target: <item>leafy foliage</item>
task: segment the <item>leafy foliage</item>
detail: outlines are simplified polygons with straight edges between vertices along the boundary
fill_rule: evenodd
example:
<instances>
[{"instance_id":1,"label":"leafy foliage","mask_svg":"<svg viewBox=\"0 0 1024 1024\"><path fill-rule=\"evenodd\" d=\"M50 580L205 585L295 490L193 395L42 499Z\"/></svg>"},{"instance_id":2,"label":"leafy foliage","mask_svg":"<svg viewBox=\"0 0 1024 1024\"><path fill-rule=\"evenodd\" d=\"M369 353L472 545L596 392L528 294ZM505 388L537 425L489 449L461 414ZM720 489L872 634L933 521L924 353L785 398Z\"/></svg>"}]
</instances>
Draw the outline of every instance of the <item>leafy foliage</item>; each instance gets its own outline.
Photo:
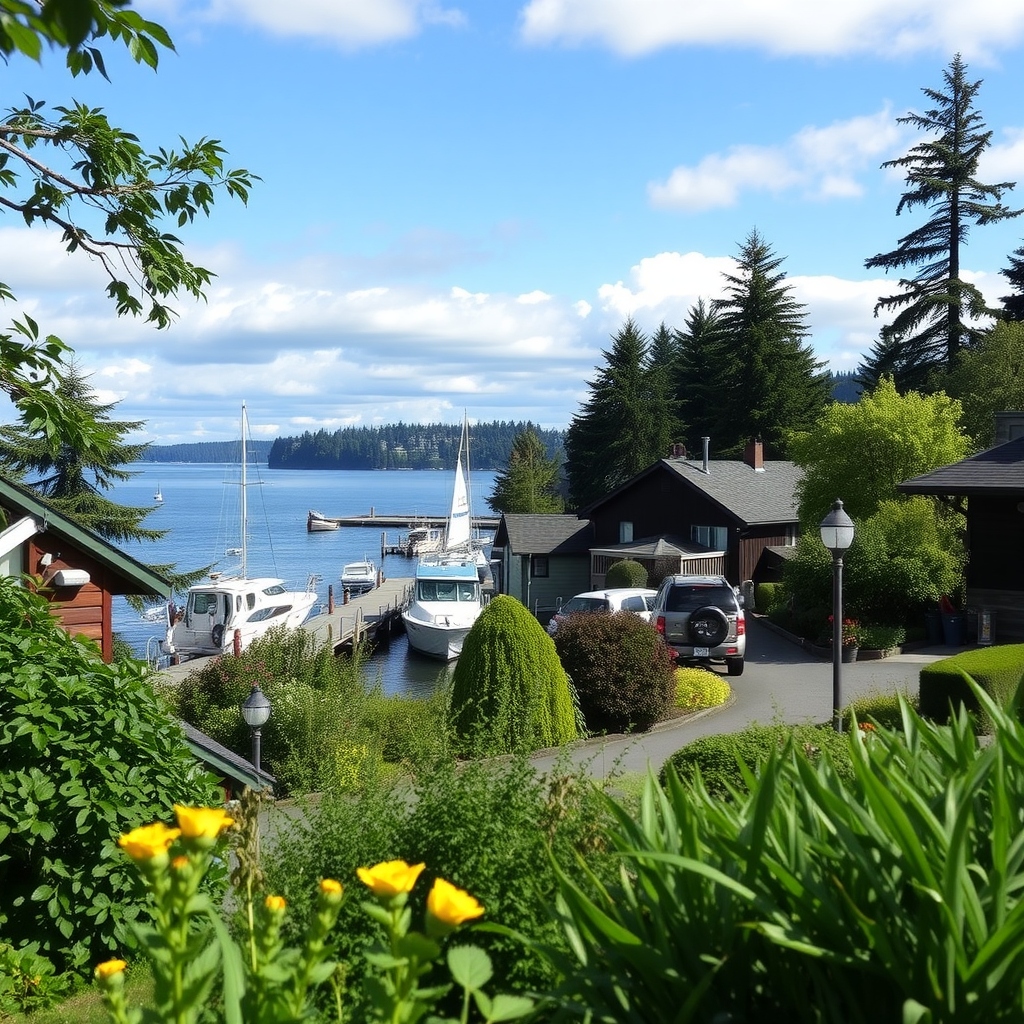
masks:
<instances>
[{"instance_id":1,"label":"leafy foliage","mask_svg":"<svg viewBox=\"0 0 1024 1024\"><path fill-rule=\"evenodd\" d=\"M522 603L507 595L498 595L485 607L466 638L452 680L450 723L461 744L475 752L489 754L523 752L565 744L578 736L571 684L557 656L551 639Z\"/></svg>"},{"instance_id":2,"label":"leafy foliage","mask_svg":"<svg viewBox=\"0 0 1024 1024\"><path fill-rule=\"evenodd\" d=\"M214 781L192 756L165 703L155 695L140 663L104 664L96 650L71 638L50 615L48 605L8 579L0 579L0 631L6 639L0 647L0 889L4 894L0 934L12 943L39 942L38 950L60 969L82 969L103 952L122 948L128 937L128 925L140 913L140 894L131 872L113 853L116 836L161 815L170 802L203 803L217 799Z\"/></svg>"},{"instance_id":3,"label":"leafy foliage","mask_svg":"<svg viewBox=\"0 0 1024 1024\"><path fill-rule=\"evenodd\" d=\"M507 466L496 475L493 492L486 501L495 513L518 514L550 514L564 512L564 501L558 490L560 475L560 463L557 457L549 458L542 440L533 429L527 429L514 437Z\"/></svg>"},{"instance_id":4,"label":"leafy foliage","mask_svg":"<svg viewBox=\"0 0 1024 1024\"><path fill-rule=\"evenodd\" d=\"M1002 197L1015 183L984 184L976 178L980 158L991 143L991 135L974 103L982 82L966 79L967 67L958 53L943 74L945 91L926 88L921 91L936 105L922 113L910 113L896 120L927 133L927 139L913 147L905 156L884 162L882 168L905 168L907 187L897 207L897 215L920 206L929 212L926 223L902 237L896 250L875 255L865 262L867 268L899 269L918 266L916 277L900 280L900 292L879 299L875 310L899 310L893 321L882 329L882 337L914 352L913 366L918 375L939 364L951 368L961 347L972 344L981 331L971 322L990 312L979 289L961 277L960 249L967 239L969 222L980 226L1018 216L1023 210L1012 210L1002 204Z\"/></svg>"},{"instance_id":5,"label":"leafy foliage","mask_svg":"<svg viewBox=\"0 0 1024 1024\"><path fill-rule=\"evenodd\" d=\"M639 562L631 559L624 559L614 563L609 567L605 577L605 587L610 588L643 588L647 586L648 578L648 569Z\"/></svg>"},{"instance_id":6,"label":"leafy foliage","mask_svg":"<svg viewBox=\"0 0 1024 1024\"><path fill-rule=\"evenodd\" d=\"M675 687L673 662L667 646L651 625L629 611L610 615L602 613L571 615L560 624L554 639L559 658L575 685L587 729L592 733L646 730L663 717L674 697Z\"/></svg>"},{"instance_id":7,"label":"leafy foliage","mask_svg":"<svg viewBox=\"0 0 1024 1024\"><path fill-rule=\"evenodd\" d=\"M166 693L181 717L232 750L248 751L252 741L239 709L254 685L259 685L272 704L272 717L262 731L261 763L286 791L303 792L357 788L386 767L407 766L410 760L438 752L445 739L443 703L384 697L378 688L367 688L364 678L365 651L352 658L335 657L329 646L319 643L308 631L280 629L270 631L247 646L238 657L220 658L193 672Z\"/></svg>"},{"instance_id":8,"label":"leafy foliage","mask_svg":"<svg viewBox=\"0 0 1024 1024\"><path fill-rule=\"evenodd\" d=\"M915 392L899 395L892 380L884 379L874 391L864 394L856 404L831 403L811 430L793 436L789 444L790 456L805 472L798 488L800 518L805 530L817 531L818 525L838 496L843 500L847 513L856 521L874 514L881 502L900 498L896 485L912 477L964 459L970 452L970 442L960 427L961 403L942 394L924 395Z\"/></svg>"},{"instance_id":9,"label":"leafy foliage","mask_svg":"<svg viewBox=\"0 0 1024 1024\"><path fill-rule=\"evenodd\" d=\"M56 974L52 962L39 954L39 942L30 942L18 948L0 941L0 1016L8 1016L18 1013L29 1013L55 1004L66 998L74 986L75 976L70 974Z\"/></svg>"},{"instance_id":10,"label":"leafy foliage","mask_svg":"<svg viewBox=\"0 0 1024 1024\"><path fill-rule=\"evenodd\" d=\"M972 1024L1019 1017L1024 965L1019 953L1024 940L1024 847L1017 841L1024 804L1024 728L992 704L998 723L991 746L978 747L965 714L947 728L931 727L903 705L903 731L859 730L844 735L849 770L841 776L824 754L812 765L797 736L744 778L744 789L725 801L669 773L666 792L649 782L636 817L609 805L617 820L610 838L625 864L616 883L587 893L576 871L560 873L562 917L573 956L556 959L563 977L550 1018L685 1023L721 1019L826 1024L871 1024L878 1021L951 1021Z\"/></svg>"},{"instance_id":11,"label":"leafy foliage","mask_svg":"<svg viewBox=\"0 0 1024 1024\"><path fill-rule=\"evenodd\" d=\"M696 711L720 705L727 701L731 693L730 685L717 674L701 667L680 667L675 670L675 705L690 711Z\"/></svg>"}]
</instances>

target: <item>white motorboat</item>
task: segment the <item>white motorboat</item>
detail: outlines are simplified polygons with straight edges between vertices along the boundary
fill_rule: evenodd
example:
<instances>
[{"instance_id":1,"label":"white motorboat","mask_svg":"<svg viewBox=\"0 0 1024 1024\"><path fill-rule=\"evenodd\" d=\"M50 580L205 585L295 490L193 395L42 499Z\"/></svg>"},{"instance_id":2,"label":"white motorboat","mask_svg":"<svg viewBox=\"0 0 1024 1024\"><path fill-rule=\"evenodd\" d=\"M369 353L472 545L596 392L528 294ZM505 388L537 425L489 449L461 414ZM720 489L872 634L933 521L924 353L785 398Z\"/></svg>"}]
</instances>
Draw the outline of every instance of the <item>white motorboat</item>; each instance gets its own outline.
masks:
<instances>
[{"instance_id":1,"label":"white motorboat","mask_svg":"<svg viewBox=\"0 0 1024 1024\"><path fill-rule=\"evenodd\" d=\"M337 520L328 518L318 511L314 510L309 510L307 518L307 532L329 532L339 530L339 524Z\"/></svg>"},{"instance_id":2,"label":"white motorboat","mask_svg":"<svg viewBox=\"0 0 1024 1024\"><path fill-rule=\"evenodd\" d=\"M364 590L374 588L377 582L377 572L375 564L364 556L363 560L346 564L343 568L341 574L341 581L344 588L351 590Z\"/></svg>"},{"instance_id":3,"label":"white motorboat","mask_svg":"<svg viewBox=\"0 0 1024 1024\"><path fill-rule=\"evenodd\" d=\"M241 564L238 576L225 576L218 572L211 572L209 581L190 587L184 608L176 611L168 605L167 635L161 646L165 654L189 657L224 654L234 650L236 636L241 649L276 626L296 627L302 624L317 601L316 577L311 575L305 591L287 591L283 580L269 577L249 578L247 572L246 436L248 428L245 403L242 408L241 482Z\"/></svg>"},{"instance_id":4,"label":"white motorboat","mask_svg":"<svg viewBox=\"0 0 1024 1024\"><path fill-rule=\"evenodd\" d=\"M409 607L402 616L410 647L423 654L448 661L458 657L466 636L482 611L481 590L476 568L473 560L448 558L444 554L422 559L417 567L413 597Z\"/></svg>"},{"instance_id":5,"label":"white motorboat","mask_svg":"<svg viewBox=\"0 0 1024 1024\"><path fill-rule=\"evenodd\" d=\"M434 553L441 550L443 543L443 531L436 527L416 527L409 530L405 539L405 552L407 557L420 557L424 555Z\"/></svg>"},{"instance_id":6,"label":"white motorboat","mask_svg":"<svg viewBox=\"0 0 1024 1024\"><path fill-rule=\"evenodd\" d=\"M464 639L482 610L482 595L475 553L471 545L471 517L468 487L463 469L463 458L468 463L468 424L465 420L458 455L452 501L443 550L424 556L417 566L414 591L410 605L402 615L410 647L418 652L447 661L459 657Z\"/></svg>"}]
</instances>

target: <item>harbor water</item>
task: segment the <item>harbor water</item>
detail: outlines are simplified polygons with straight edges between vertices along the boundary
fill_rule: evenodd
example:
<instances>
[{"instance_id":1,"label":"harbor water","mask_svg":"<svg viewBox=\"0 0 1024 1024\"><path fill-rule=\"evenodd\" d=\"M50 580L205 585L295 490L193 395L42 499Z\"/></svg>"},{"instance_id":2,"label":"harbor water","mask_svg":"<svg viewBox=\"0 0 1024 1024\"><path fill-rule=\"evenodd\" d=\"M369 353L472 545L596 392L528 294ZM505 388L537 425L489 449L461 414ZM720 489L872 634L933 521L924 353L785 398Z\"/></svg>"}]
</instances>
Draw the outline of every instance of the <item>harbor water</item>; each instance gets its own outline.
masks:
<instances>
[{"instance_id":1,"label":"harbor water","mask_svg":"<svg viewBox=\"0 0 1024 1024\"><path fill-rule=\"evenodd\" d=\"M331 471L249 469L246 493L248 509L247 575L282 577L290 589L305 589L309 576L316 576L319 601L326 606L329 585L333 584L336 603L341 601L340 575L344 564L368 558L381 566L382 529L344 527L332 532L309 533L306 529L307 512L314 508L328 517L379 515L446 516L451 500L454 471ZM211 565L224 573L238 572L241 541L241 484L238 465L137 463L137 475L116 485L110 495L121 504L156 508L143 525L168 532L159 540L120 545L128 554L149 565L173 564L179 572ZM409 651L405 635L399 634L373 653L368 670L371 681L378 680L387 694L425 695L452 669ZM114 628L143 659L163 635L163 625L143 618L121 598L114 598ZM486 499L493 489L495 472L473 471L470 479L473 515L490 515ZM382 563L388 578L412 577L416 560L388 554ZM397 543L400 530L388 529L387 543Z\"/></svg>"}]
</instances>

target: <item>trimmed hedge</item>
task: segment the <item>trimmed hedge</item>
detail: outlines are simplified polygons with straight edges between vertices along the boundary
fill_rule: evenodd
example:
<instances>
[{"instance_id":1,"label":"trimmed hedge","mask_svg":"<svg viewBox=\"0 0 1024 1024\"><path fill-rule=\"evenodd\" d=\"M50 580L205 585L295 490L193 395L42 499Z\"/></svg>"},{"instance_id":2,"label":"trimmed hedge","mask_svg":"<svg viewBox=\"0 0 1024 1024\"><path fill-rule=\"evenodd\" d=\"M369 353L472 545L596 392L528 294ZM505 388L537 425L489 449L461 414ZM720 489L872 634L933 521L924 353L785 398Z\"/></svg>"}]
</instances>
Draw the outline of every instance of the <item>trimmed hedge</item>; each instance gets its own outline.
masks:
<instances>
[{"instance_id":1,"label":"trimmed hedge","mask_svg":"<svg viewBox=\"0 0 1024 1024\"><path fill-rule=\"evenodd\" d=\"M754 605L757 612L767 614L782 603L783 595L783 584L772 582L757 583L754 588Z\"/></svg>"},{"instance_id":2,"label":"trimmed hedge","mask_svg":"<svg viewBox=\"0 0 1024 1024\"><path fill-rule=\"evenodd\" d=\"M794 749L816 765L826 751L837 773L844 778L852 777L848 733L837 733L829 726L773 724L768 726L754 725L735 733L704 737L687 744L672 755L660 772L660 782L665 786L668 764L672 765L680 779L692 781L699 770L704 785L712 796L729 796L733 790L747 793L748 787L740 767L740 761L756 776L772 752L781 753L791 740Z\"/></svg>"},{"instance_id":3,"label":"trimmed hedge","mask_svg":"<svg viewBox=\"0 0 1024 1024\"><path fill-rule=\"evenodd\" d=\"M919 677L919 711L922 716L944 724L950 719L950 708L958 709L962 706L973 713L979 710L978 702L967 683L972 679L1003 708L1009 711L1017 705L1019 688L1024 675L1024 644L996 646L963 652L922 667Z\"/></svg>"},{"instance_id":4,"label":"trimmed hedge","mask_svg":"<svg viewBox=\"0 0 1024 1024\"><path fill-rule=\"evenodd\" d=\"M606 574L605 581L605 588L642 588L647 586L648 578L648 571L642 564L634 560L624 559L611 564Z\"/></svg>"},{"instance_id":5,"label":"trimmed hedge","mask_svg":"<svg viewBox=\"0 0 1024 1024\"><path fill-rule=\"evenodd\" d=\"M715 673L699 667L680 667L675 670L676 689L675 694L675 705L690 711L696 711L724 704L729 698L731 691L729 684L721 677Z\"/></svg>"}]
</instances>

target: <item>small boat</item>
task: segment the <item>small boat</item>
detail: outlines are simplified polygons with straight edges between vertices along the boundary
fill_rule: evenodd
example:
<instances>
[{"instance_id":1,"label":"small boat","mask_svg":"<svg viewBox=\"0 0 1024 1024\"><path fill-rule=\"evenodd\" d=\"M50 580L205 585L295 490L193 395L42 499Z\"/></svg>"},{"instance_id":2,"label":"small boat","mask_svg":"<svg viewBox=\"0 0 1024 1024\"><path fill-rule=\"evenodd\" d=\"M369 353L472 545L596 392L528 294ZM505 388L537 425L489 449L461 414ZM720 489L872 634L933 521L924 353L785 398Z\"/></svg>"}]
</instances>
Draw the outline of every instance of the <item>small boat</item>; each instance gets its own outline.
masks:
<instances>
[{"instance_id":1,"label":"small boat","mask_svg":"<svg viewBox=\"0 0 1024 1024\"><path fill-rule=\"evenodd\" d=\"M481 587L474 560L449 558L441 554L424 558L417 566L413 599L402 616L410 647L421 654L447 661L457 658L461 654L463 641L482 611Z\"/></svg>"},{"instance_id":2,"label":"small boat","mask_svg":"<svg viewBox=\"0 0 1024 1024\"><path fill-rule=\"evenodd\" d=\"M311 533L314 532L328 532L338 530L339 524L336 520L328 518L318 511L314 510L309 510L307 518L307 531Z\"/></svg>"},{"instance_id":3,"label":"small boat","mask_svg":"<svg viewBox=\"0 0 1024 1024\"><path fill-rule=\"evenodd\" d=\"M471 519L468 487L463 469L464 452L468 466L468 423L464 419L463 434L460 442L452 500L443 549L435 554L424 555L417 566L412 601L402 615L410 647L423 654L449 661L459 656L465 638L482 611L483 603L476 551L471 547Z\"/></svg>"},{"instance_id":4,"label":"small boat","mask_svg":"<svg viewBox=\"0 0 1024 1024\"><path fill-rule=\"evenodd\" d=\"M154 500L158 502L163 502L162 490L159 482L156 491L154 495Z\"/></svg>"},{"instance_id":5,"label":"small boat","mask_svg":"<svg viewBox=\"0 0 1024 1024\"><path fill-rule=\"evenodd\" d=\"M363 560L344 565L341 575L341 581L344 588L350 590L362 590L374 588L377 582L377 571L373 562L365 557Z\"/></svg>"},{"instance_id":6,"label":"small boat","mask_svg":"<svg viewBox=\"0 0 1024 1024\"><path fill-rule=\"evenodd\" d=\"M440 551L443 545L443 531L435 527L417 527L409 530L405 539L405 553L407 557L417 557Z\"/></svg>"},{"instance_id":7,"label":"small boat","mask_svg":"<svg viewBox=\"0 0 1024 1024\"><path fill-rule=\"evenodd\" d=\"M247 544L248 522L246 492L246 445L247 425L246 406L242 404L241 481L241 547L236 549L242 558L238 576L225 576L218 572L210 572L209 581L190 587L184 607L170 616L165 640L160 644L165 655L188 657L223 654L233 651L236 635L241 649L276 626L297 627L305 621L318 599L313 576L305 591L287 591L283 580L269 577L249 578L247 574Z\"/></svg>"}]
</instances>

